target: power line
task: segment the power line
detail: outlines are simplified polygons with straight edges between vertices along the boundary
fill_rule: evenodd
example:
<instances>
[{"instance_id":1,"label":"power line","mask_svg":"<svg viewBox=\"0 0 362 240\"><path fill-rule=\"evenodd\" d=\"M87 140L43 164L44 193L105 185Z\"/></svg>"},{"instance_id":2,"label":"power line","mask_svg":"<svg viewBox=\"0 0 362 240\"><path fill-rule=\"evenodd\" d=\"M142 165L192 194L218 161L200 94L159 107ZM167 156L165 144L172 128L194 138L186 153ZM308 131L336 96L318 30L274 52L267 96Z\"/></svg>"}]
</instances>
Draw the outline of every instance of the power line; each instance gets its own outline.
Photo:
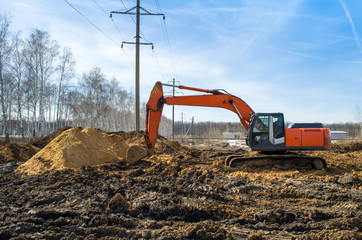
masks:
<instances>
[{"instance_id":1,"label":"power line","mask_svg":"<svg viewBox=\"0 0 362 240\"><path fill-rule=\"evenodd\" d=\"M156 0L156 5L157 7L159 12L162 12L160 5L158 0Z\"/></svg>"},{"instance_id":2,"label":"power line","mask_svg":"<svg viewBox=\"0 0 362 240\"><path fill-rule=\"evenodd\" d=\"M122 3L125 9L126 9L130 8L131 4L128 8L123 1L124 0L120 0Z\"/></svg>"},{"instance_id":3,"label":"power line","mask_svg":"<svg viewBox=\"0 0 362 240\"><path fill-rule=\"evenodd\" d=\"M165 19L163 21L166 35L166 39L169 51L171 58L172 65L173 67L174 73L176 76L177 78L177 73L176 69L175 64L173 53L170 40L167 27Z\"/></svg>"},{"instance_id":4,"label":"power line","mask_svg":"<svg viewBox=\"0 0 362 240\"><path fill-rule=\"evenodd\" d=\"M162 29L163 35L166 41L166 45L167 44L170 56L173 69L174 73L174 74L177 78L177 72L176 70L174 58L169 36L167 27L165 19L165 16L163 19L163 23L161 23L162 27ZM155 0L158 11L162 12L162 10L160 4L158 0Z\"/></svg>"},{"instance_id":5,"label":"power line","mask_svg":"<svg viewBox=\"0 0 362 240\"><path fill-rule=\"evenodd\" d=\"M120 31L118 27L115 23L111 17L110 19L113 23L118 33L121 37L124 42L125 39L123 35ZM107 17L109 16L108 12L102 7L101 7L97 1L95 0L92 1L107 15Z\"/></svg>"},{"instance_id":6,"label":"power line","mask_svg":"<svg viewBox=\"0 0 362 240\"><path fill-rule=\"evenodd\" d=\"M166 80L162 70L161 66L155 53L154 49L152 49L153 55L157 64L159 70L164 81L165 83L166 81Z\"/></svg>"},{"instance_id":7,"label":"power line","mask_svg":"<svg viewBox=\"0 0 362 240\"><path fill-rule=\"evenodd\" d=\"M99 31L110 40L117 46L121 49L121 51L125 54L129 62L134 65L134 64L131 59L128 55L124 50L121 45L120 45L107 34L95 24L88 18L72 5L69 1L65 0L64 1L72 8L81 16L89 23ZM104 10L95 0L94 1L100 8ZM107 15L108 17L108 14Z\"/></svg>"},{"instance_id":8,"label":"power line","mask_svg":"<svg viewBox=\"0 0 362 240\"><path fill-rule=\"evenodd\" d=\"M93 1L104 13L108 16L107 10L106 12L104 9L105 8L102 8L96 0L93 0Z\"/></svg>"},{"instance_id":9,"label":"power line","mask_svg":"<svg viewBox=\"0 0 362 240\"><path fill-rule=\"evenodd\" d=\"M125 39L123 35L114 21L113 18L109 18L112 22L117 32L121 37L124 42L125 40ZM95 0L92 1L104 12L107 17L109 17L109 15L107 11L101 6L100 5L96 0ZM125 54L129 61L133 64L134 64L131 59L128 55L124 50L122 44L121 47L122 50Z\"/></svg>"},{"instance_id":10,"label":"power line","mask_svg":"<svg viewBox=\"0 0 362 240\"><path fill-rule=\"evenodd\" d=\"M121 45L120 45L107 34L96 25L89 19L78 10L70 3L66 0L63 0L72 8L87 21L94 27L104 35L115 44L121 49L122 49Z\"/></svg>"}]
</instances>

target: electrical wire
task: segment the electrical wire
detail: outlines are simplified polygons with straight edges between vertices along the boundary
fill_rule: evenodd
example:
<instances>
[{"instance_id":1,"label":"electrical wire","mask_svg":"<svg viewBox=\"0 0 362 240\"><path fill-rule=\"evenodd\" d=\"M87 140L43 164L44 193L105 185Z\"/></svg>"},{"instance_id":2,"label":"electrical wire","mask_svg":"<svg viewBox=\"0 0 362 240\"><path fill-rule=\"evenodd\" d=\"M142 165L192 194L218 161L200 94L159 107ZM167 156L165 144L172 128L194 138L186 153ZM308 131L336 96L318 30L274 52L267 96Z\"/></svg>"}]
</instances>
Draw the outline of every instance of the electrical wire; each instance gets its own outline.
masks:
<instances>
[{"instance_id":1,"label":"electrical wire","mask_svg":"<svg viewBox=\"0 0 362 240\"><path fill-rule=\"evenodd\" d=\"M110 18L110 19L114 25L116 29L116 30L121 37L123 41L125 41L125 37L123 35L120 31L118 27L115 23L113 19L114 18ZM104 8L100 6L98 2L95 0L92 1L108 16L109 16L109 14Z\"/></svg>"},{"instance_id":2,"label":"electrical wire","mask_svg":"<svg viewBox=\"0 0 362 240\"><path fill-rule=\"evenodd\" d=\"M124 0L120 0L126 10L127 9L130 7L127 7L123 1Z\"/></svg>"},{"instance_id":3,"label":"electrical wire","mask_svg":"<svg viewBox=\"0 0 362 240\"><path fill-rule=\"evenodd\" d=\"M72 8L87 21L94 27L110 40L115 44L121 49L123 48L114 40L107 34L96 25L89 19L77 9L70 3L66 0L63 0Z\"/></svg>"},{"instance_id":4,"label":"electrical wire","mask_svg":"<svg viewBox=\"0 0 362 240\"><path fill-rule=\"evenodd\" d=\"M173 69L175 75L177 79L178 77L177 72L176 70L174 58L172 49L171 44L167 27L166 22L164 17L163 19L163 23L161 23L163 35L165 39L166 43L167 44L170 56ZM159 12L163 12L162 11L160 4L158 0L155 0L156 4L157 7Z\"/></svg>"},{"instance_id":5,"label":"electrical wire","mask_svg":"<svg viewBox=\"0 0 362 240\"><path fill-rule=\"evenodd\" d=\"M175 76L177 76L177 74L174 58L172 49L170 40L166 24L165 20L163 20L166 34L166 38L169 51L171 58L171 60Z\"/></svg>"},{"instance_id":6,"label":"electrical wire","mask_svg":"<svg viewBox=\"0 0 362 240\"><path fill-rule=\"evenodd\" d=\"M108 14L106 10L105 12L105 9L99 5L99 3L95 0L92 1L108 16L110 14Z\"/></svg>"},{"instance_id":7,"label":"electrical wire","mask_svg":"<svg viewBox=\"0 0 362 240\"><path fill-rule=\"evenodd\" d=\"M81 16L89 23L99 31L111 41L117 46L121 49L122 53L123 51L124 53L129 61L130 61L130 63L134 65L134 63L128 55L124 50L121 45L120 45L107 34L95 24L88 18L83 14L68 1L67 0L63 0L72 8ZM94 1L105 13L105 10L94 0ZM108 17L108 14L107 15Z\"/></svg>"},{"instance_id":8,"label":"electrical wire","mask_svg":"<svg viewBox=\"0 0 362 240\"><path fill-rule=\"evenodd\" d=\"M162 12L161 7L158 0L156 0L156 5L158 9L159 12Z\"/></svg>"},{"instance_id":9,"label":"electrical wire","mask_svg":"<svg viewBox=\"0 0 362 240\"><path fill-rule=\"evenodd\" d=\"M154 57L160 72L162 77L164 81L165 83L166 81L166 79L161 67L161 66L155 53L154 49L152 49L153 55Z\"/></svg>"},{"instance_id":10,"label":"electrical wire","mask_svg":"<svg viewBox=\"0 0 362 240\"><path fill-rule=\"evenodd\" d=\"M125 37L123 35L114 21L113 18L110 18L110 19L112 22L117 32L121 37L123 41L125 41ZM109 17L109 13L101 6L100 5L96 0L93 0L93 1L107 16L108 17ZM134 64L133 62L127 53L125 52L123 47L121 45L122 50L126 55L129 61L133 64Z\"/></svg>"}]
</instances>

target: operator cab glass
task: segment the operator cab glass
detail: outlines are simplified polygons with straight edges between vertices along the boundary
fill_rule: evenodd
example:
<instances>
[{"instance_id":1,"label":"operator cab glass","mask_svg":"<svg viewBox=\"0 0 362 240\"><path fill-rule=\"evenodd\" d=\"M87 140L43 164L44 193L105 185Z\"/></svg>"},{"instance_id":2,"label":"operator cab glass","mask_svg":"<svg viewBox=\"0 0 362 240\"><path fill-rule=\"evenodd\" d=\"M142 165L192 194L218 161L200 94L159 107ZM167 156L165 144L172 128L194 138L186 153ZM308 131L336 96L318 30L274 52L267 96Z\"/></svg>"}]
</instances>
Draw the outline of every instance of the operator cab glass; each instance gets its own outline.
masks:
<instances>
[{"instance_id":1,"label":"operator cab glass","mask_svg":"<svg viewBox=\"0 0 362 240\"><path fill-rule=\"evenodd\" d=\"M269 139L269 117L267 116L257 116L255 122L254 121L253 133L253 137L252 142L260 142L265 141Z\"/></svg>"},{"instance_id":2,"label":"operator cab glass","mask_svg":"<svg viewBox=\"0 0 362 240\"><path fill-rule=\"evenodd\" d=\"M264 145L262 146L271 145L277 145L285 143L285 135L284 118L282 113L256 113L253 117L248 134L248 144L251 148L253 146Z\"/></svg>"}]
</instances>

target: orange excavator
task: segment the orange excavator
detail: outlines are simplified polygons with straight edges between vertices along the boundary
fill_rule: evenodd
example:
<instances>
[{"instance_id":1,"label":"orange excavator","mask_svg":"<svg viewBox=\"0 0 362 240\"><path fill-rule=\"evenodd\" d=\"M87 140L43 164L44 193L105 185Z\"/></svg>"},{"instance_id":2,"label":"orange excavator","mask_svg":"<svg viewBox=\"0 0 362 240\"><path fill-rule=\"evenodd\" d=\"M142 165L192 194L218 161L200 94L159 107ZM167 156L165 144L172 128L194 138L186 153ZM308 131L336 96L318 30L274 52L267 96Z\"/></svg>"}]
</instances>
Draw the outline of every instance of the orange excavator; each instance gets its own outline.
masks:
<instances>
[{"instance_id":1,"label":"orange excavator","mask_svg":"<svg viewBox=\"0 0 362 240\"><path fill-rule=\"evenodd\" d=\"M156 82L151 92L149 100L146 106L145 141L150 152L153 151L156 141L164 104L171 105L201 106L206 107L224 108L233 112L238 116L242 125L247 132L246 143L252 151L258 151L263 154L253 156L235 155L228 156L225 160L225 164L231 167L247 165L258 165L262 164L283 165L288 162L297 167L322 169L327 166L325 160L321 158L297 153L294 151L317 150L327 150L331 148L331 136L329 128L323 128L321 124L294 124L298 127L286 128L285 126L283 113L255 113L248 104L241 99L220 89L214 90L210 90L178 85L178 86ZM164 97L162 85L204 93L203 95L180 96ZM295 152L289 153L291 151Z\"/></svg>"}]
</instances>

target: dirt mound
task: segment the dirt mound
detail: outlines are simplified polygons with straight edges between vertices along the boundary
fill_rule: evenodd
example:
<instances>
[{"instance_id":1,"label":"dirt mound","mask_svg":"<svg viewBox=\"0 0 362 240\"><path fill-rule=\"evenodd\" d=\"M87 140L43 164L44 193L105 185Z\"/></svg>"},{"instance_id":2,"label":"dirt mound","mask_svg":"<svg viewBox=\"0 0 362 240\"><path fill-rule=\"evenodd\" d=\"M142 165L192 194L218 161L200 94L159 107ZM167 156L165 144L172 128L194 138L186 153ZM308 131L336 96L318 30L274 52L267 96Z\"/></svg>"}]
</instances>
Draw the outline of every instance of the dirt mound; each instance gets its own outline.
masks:
<instances>
[{"instance_id":1,"label":"dirt mound","mask_svg":"<svg viewBox=\"0 0 362 240\"><path fill-rule=\"evenodd\" d=\"M128 146L121 137L114 134L108 134L99 130L88 128L82 129L76 128L72 128L63 132L49 143L28 161L20 166L19 166L18 171L29 174L38 174L50 170L59 170L69 168L80 168L86 166L91 166L115 162L123 159L126 155Z\"/></svg>"},{"instance_id":2,"label":"dirt mound","mask_svg":"<svg viewBox=\"0 0 362 240\"><path fill-rule=\"evenodd\" d=\"M175 141L169 140L159 135L157 139L156 145L155 148L155 152L161 154L185 154L190 153L190 149L180 144L179 142Z\"/></svg>"},{"instance_id":3,"label":"dirt mound","mask_svg":"<svg viewBox=\"0 0 362 240\"><path fill-rule=\"evenodd\" d=\"M348 143L343 143L333 144L332 149L333 150L337 152L343 153L357 151L362 151L362 142L352 142Z\"/></svg>"},{"instance_id":4,"label":"dirt mound","mask_svg":"<svg viewBox=\"0 0 362 240\"><path fill-rule=\"evenodd\" d=\"M48 135L47 136L38 138L31 142L32 145L40 149L44 147L55 138L63 132L71 128L72 127L65 126ZM79 129L81 129L80 127Z\"/></svg>"},{"instance_id":5,"label":"dirt mound","mask_svg":"<svg viewBox=\"0 0 362 240\"><path fill-rule=\"evenodd\" d=\"M0 139L0 163L13 162L13 161L20 162L26 161L29 159L39 151L40 150L28 144L6 143L8 142L2 141Z\"/></svg>"},{"instance_id":6,"label":"dirt mound","mask_svg":"<svg viewBox=\"0 0 362 240\"><path fill-rule=\"evenodd\" d=\"M179 142L167 139L164 137L160 135L158 135L155 147L155 153L158 154L169 154L182 153L186 153L190 151L190 149L180 144ZM125 132L121 131L119 132L110 132L110 134L114 134L121 137L128 144L144 144L144 132L142 131L137 131Z\"/></svg>"},{"instance_id":7,"label":"dirt mound","mask_svg":"<svg viewBox=\"0 0 362 240\"><path fill-rule=\"evenodd\" d=\"M17 171L28 174L39 174L51 170L60 170L68 168L78 169L87 166L92 166L112 163L123 160L127 164L133 164L147 155L144 140L144 133L140 131L126 132L115 132L107 133L97 129L89 128L82 129L83 128L64 128L39 140L33 144L40 147L45 146L27 162L21 165ZM155 150L155 155L175 155L190 156L194 153L187 148L175 141L170 141L163 137L159 136Z\"/></svg>"}]
</instances>

